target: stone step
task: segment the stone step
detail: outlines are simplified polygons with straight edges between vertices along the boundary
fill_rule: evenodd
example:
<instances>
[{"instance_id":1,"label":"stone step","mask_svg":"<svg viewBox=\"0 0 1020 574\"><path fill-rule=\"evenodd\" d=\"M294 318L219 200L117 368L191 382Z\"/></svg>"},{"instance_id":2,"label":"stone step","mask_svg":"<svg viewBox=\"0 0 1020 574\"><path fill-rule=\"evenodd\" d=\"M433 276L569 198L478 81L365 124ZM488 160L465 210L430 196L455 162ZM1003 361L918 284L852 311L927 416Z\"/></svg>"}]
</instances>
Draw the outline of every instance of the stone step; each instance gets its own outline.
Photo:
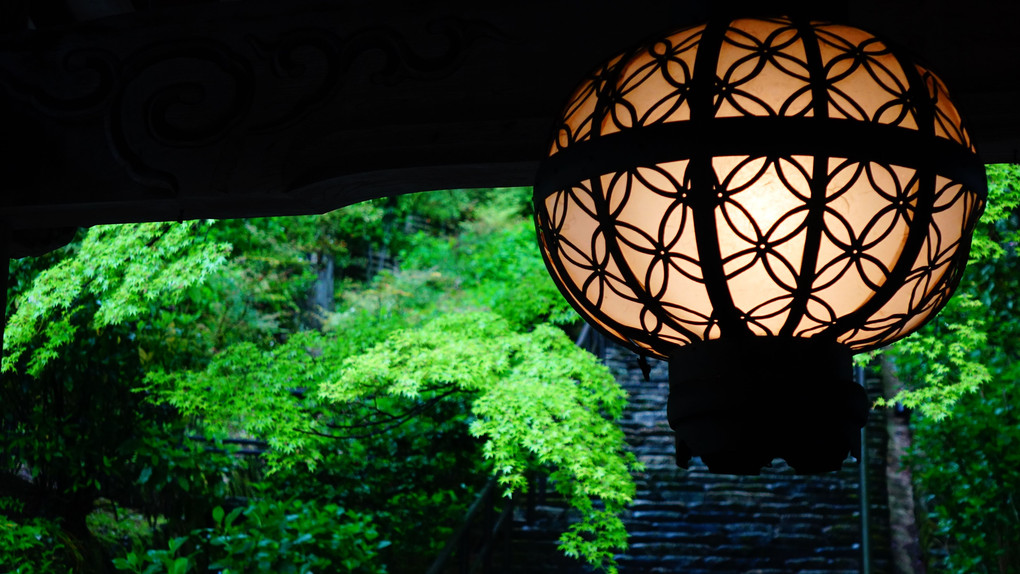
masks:
<instances>
[{"instance_id":1,"label":"stone step","mask_svg":"<svg viewBox=\"0 0 1020 574\"><path fill-rule=\"evenodd\" d=\"M645 381L634 355L611 345L605 360L629 395L627 407L619 423L633 452L645 469L635 475L637 497L622 516L629 533L629 551L617 557L620 574L684 573L689 574L857 574L860 564L860 534L856 463L845 464L842 472L816 476L799 476L780 460L757 476L712 475L696 457L687 471L675 465L674 438L665 416L669 377L665 362L652 360L651 381ZM518 519L513 536L513 563L492 571L503 573L573 574L592 572L587 566L563 556L556 540L572 518L559 496L549 496L534 512L531 523Z\"/></svg>"}]
</instances>

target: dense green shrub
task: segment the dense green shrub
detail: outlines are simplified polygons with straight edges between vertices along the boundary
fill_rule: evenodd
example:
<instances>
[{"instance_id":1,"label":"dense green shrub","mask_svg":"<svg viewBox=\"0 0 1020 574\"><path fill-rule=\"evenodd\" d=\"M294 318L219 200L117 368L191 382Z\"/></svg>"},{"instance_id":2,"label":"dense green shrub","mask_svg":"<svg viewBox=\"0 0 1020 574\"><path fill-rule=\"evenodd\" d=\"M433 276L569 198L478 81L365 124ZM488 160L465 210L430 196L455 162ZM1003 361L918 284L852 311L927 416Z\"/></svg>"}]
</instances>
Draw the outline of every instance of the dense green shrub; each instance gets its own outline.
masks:
<instances>
[{"instance_id":1,"label":"dense green shrub","mask_svg":"<svg viewBox=\"0 0 1020 574\"><path fill-rule=\"evenodd\" d=\"M275 571L373 571L434 557L483 483L495 472L508 490L521 488L525 470L550 468L555 482L583 519L562 537L564 551L608 566L627 537L616 514L633 494L633 459L623 452L622 433L612 424L626 399L605 368L573 346L561 328L579 321L545 273L527 216L529 192L523 189L456 190L372 201L319 218L309 217L101 226L88 230L56 254L13 264L0 391L0 476L3 488L34 504L28 516L57 517L71 548L91 548L81 572L102 572L117 555L119 567L138 572L180 572L209 568L236 571L240 564L257 563ZM239 440L266 452L243 463L224 439ZM324 263L335 264L334 298L330 300ZM375 274L374 252L388 255L382 273ZM342 530L344 555L325 525ZM119 514L133 517L126 529L119 526Z\"/></svg>"},{"instance_id":2,"label":"dense green shrub","mask_svg":"<svg viewBox=\"0 0 1020 574\"><path fill-rule=\"evenodd\" d=\"M378 550L389 545L372 526L370 516L348 512L335 505L309 504L296 499L281 501L265 499L226 512L222 507L216 506L212 512L213 527L193 530L190 535L171 539L166 550L156 549L133 551L113 562L118 569L143 574L167 573L176 574L199 571L214 571L223 573L270 572L284 574L317 572L375 574L386 571L375 560Z\"/></svg>"},{"instance_id":3,"label":"dense green shrub","mask_svg":"<svg viewBox=\"0 0 1020 574\"><path fill-rule=\"evenodd\" d=\"M120 556L128 549L151 546L156 532L164 528L166 524L165 518L161 516L153 517L142 513L135 509L117 506L109 500L101 499L97 501L96 508L86 518L87 526L98 544L106 550L108 556Z\"/></svg>"},{"instance_id":4,"label":"dense green shrub","mask_svg":"<svg viewBox=\"0 0 1020 574\"><path fill-rule=\"evenodd\" d=\"M0 513L0 572L12 574L50 574L75 572L81 563L81 557L77 556L72 545L66 543L66 538L57 524L38 517L19 521Z\"/></svg>"},{"instance_id":5,"label":"dense green shrub","mask_svg":"<svg viewBox=\"0 0 1020 574\"><path fill-rule=\"evenodd\" d=\"M932 571L965 574L1020 574L1020 341L1020 256L1017 249L1020 223L1014 210L1020 201L1020 166L989 166L989 208L979 225L972 257L958 293L939 317L889 351L898 366L900 378L911 388L894 399L918 410L913 419L914 449L910 462L922 512L922 528Z\"/></svg>"},{"instance_id":6,"label":"dense green shrub","mask_svg":"<svg viewBox=\"0 0 1020 574\"><path fill-rule=\"evenodd\" d=\"M984 385L980 392L964 397L954 407L954 416L938 422L923 417L914 423L914 456L911 461L915 481L919 484L926 521L926 543L936 552L932 571L965 574L1020 574L1020 415L1020 385L1015 378L1004 380L997 377Z\"/></svg>"}]
</instances>

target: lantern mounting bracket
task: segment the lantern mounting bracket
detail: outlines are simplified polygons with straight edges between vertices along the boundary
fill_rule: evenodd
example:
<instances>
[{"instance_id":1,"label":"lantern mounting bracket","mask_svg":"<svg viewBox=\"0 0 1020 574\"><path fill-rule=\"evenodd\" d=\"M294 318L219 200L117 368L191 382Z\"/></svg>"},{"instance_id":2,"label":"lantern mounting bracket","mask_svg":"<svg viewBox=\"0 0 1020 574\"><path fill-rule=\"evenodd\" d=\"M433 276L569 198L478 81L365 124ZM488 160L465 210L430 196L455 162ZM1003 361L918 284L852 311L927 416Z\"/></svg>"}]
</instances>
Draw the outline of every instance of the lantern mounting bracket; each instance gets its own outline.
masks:
<instances>
[{"instance_id":1,"label":"lantern mounting bracket","mask_svg":"<svg viewBox=\"0 0 1020 574\"><path fill-rule=\"evenodd\" d=\"M757 474L775 458L783 458L800 474L810 474L838 470L849 454L860 457L860 429L868 419L869 401L864 389L853 381L850 349L844 346L817 338L807 339L788 337L749 337L699 342L679 348L670 359L669 423L676 433L678 466L686 468L691 454L698 454L713 473Z\"/></svg>"}]
</instances>

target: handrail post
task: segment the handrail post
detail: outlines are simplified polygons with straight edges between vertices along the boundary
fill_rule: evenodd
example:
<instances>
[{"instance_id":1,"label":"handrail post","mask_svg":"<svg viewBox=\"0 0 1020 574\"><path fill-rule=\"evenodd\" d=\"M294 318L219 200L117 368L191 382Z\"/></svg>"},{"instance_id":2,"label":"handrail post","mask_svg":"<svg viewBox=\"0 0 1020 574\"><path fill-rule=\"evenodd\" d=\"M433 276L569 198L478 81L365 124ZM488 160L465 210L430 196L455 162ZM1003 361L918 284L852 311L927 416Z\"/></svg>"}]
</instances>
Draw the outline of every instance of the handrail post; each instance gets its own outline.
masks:
<instances>
[{"instance_id":1,"label":"handrail post","mask_svg":"<svg viewBox=\"0 0 1020 574\"><path fill-rule=\"evenodd\" d=\"M458 561L458 570L459 574L468 574L470 571L470 555L469 551L470 545L465 541L470 541L471 536L470 529L467 529L463 534L463 536L460 541L456 546L457 557Z\"/></svg>"},{"instance_id":2,"label":"handrail post","mask_svg":"<svg viewBox=\"0 0 1020 574\"><path fill-rule=\"evenodd\" d=\"M529 470L527 474L527 480L528 488L526 498L525 518L527 526L531 526L534 522L535 518L535 511L537 504L537 479L533 470Z\"/></svg>"},{"instance_id":3,"label":"handrail post","mask_svg":"<svg viewBox=\"0 0 1020 574\"><path fill-rule=\"evenodd\" d=\"M861 443L859 465L859 489L861 529L861 574L870 574L871 553L870 548L870 527L868 487L867 474L868 470L867 443L867 424L860 428L860 439ZM865 368L857 365L855 372L858 383L866 389Z\"/></svg>"},{"instance_id":4,"label":"handrail post","mask_svg":"<svg viewBox=\"0 0 1020 574\"><path fill-rule=\"evenodd\" d=\"M495 488L490 493L483 509L484 515L484 527L482 531L485 534L486 538L491 540L495 523L493 506L494 506ZM481 551L483 552L482 560L483 566L483 572L487 573L491 571L491 561L492 550L487 548L488 542L484 543Z\"/></svg>"},{"instance_id":5,"label":"handrail post","mask_svg":"<svg viewBox=\"0 0 1020 574\"><path fill-rule=\"evenodd\" d=\"M510 525L502 529L502 533L504 549L504 563L509 564L513 564L513 549L512 540L514 508L515 505L513 497L507 497L504 501L505 508L504 513L509 513Z\"/></svg>"}]
</instances>

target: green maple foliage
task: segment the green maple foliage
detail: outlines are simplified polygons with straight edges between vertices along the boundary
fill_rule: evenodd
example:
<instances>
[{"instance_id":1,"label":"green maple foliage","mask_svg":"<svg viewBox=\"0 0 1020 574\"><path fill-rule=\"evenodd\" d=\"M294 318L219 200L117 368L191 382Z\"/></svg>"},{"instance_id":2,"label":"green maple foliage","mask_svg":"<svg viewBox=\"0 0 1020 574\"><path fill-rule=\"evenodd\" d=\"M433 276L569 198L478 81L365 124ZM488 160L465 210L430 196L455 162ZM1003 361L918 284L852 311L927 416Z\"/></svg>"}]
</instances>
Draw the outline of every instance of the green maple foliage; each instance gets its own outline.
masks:
<instances>
[{"instance_id":1,"label":"green maple foliage","mask_svg":"<svg viewBox=\"0 0 1020 574\"><path fill-rule=\"evenodd\" d=\"M1017 246L1020 230L1017 208L1020 203L1020 165L995 165L988 166L989 188L988 206L976 230L970 261L958 291L939 316L912 335L885 351L895 364L907 389L879 404L901 404L917 411L911 420L914 436L913 453L909 461L920 503L922 538L928 552L930 572L1009 574L1020 572L1020 436L1020 318L1016 301L1020 300L1020 279L1016 271L1020 262Z\"/></svg>"},{"instance_id":2,"label":"green maple foliage","mask_svg":"<svg viewBox=\"0 0 1020 574\"><path fill-rule=\"evenodd\" d=\"M626 534L619 514L636 492L630 472L638 466L632 454L626 452L622 432L616 424L627 398L606 369L589 354L575 347L562 331L545 325L528 332L515 332L501 316L482 311L443 315L418 327L396 331L372 348L351 355L342 332L323 334L308 332L296 335L282 345L262 351L249 345L237 346L214 358L205 371L151 374L149 390L187 415L199 417L218 431L233 430L265 438L272 447L269 457L272 472L303 464L314 470L344 436L336 431L343 414L361 402L375 403L379 397L396 397L417 405L429 405L453 395L469 396L470 433L483 440L482 452L508 494L526 488L525 471L539 465L551 468L551 480L582 517L561 539L563 551L595 564L611 566L613 553L625 547Z\"/></svg>"},{"instance_id":3,"label":"green maple foliage","mask_svg":"<svg viewBox=\"0 0 1020 574\"><path fill-rule=\"evenodd\" d=\"M88 324L91 329L97 330L134 320L150 310L154 303L169 305L182 299L189 288L200 283L223 265L230 248L227 244L202 241L197 235L199 224L189 223L150 223L122 226L98 226L91 228L78 245L74 255L43 271L34 280L31 287L14 302L15 310L4 331L2 371L14 370L25 352L29 351L26 368L29 375L36 376L52 361L60 357L60 349L77 335L78 327L71 321L74 315L83 310L83 298L91 296L98 304Z\"/></svg>"}]
</instances>

